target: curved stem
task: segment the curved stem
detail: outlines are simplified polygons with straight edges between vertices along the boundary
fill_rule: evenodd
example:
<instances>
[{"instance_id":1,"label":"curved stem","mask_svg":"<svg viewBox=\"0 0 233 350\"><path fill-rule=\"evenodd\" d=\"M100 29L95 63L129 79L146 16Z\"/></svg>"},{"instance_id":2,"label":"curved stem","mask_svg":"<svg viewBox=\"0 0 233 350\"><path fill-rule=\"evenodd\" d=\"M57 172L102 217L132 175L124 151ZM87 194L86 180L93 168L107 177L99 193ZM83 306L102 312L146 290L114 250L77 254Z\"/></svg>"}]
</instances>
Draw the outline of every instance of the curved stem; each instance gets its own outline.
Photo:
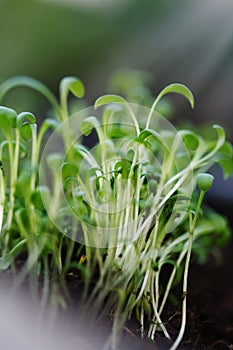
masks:
<instances>
[{"instance_id":1,"label":"curved stem","mask_svg":"<svg viewBox=\"0 0 233 350\"><path fill-rule=\"evenodd\" d=\"M18 87L27 87L32 89L35 90L40 93L47 99L54 109L56 115L59 121L60 120L62 119L60 109L60 107L55 97L51 91L43 84L35 79L25 76L17 76L19 77L14 77L7 80L2 84L0 86L0 100L2 100L6 93L11 90Z\"/></svg>"}]
</instances>

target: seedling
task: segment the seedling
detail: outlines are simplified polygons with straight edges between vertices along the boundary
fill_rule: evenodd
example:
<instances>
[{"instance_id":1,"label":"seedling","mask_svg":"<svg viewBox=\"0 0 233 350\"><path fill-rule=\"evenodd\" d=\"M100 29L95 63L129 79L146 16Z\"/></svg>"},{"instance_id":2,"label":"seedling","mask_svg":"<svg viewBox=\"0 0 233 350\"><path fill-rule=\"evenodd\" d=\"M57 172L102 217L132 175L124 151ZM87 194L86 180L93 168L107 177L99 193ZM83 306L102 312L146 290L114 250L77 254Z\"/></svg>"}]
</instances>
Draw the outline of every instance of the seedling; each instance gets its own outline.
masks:
<instances>
[{"instance_id":1,"label":"seedling","mask_svg":"<svg viewBox=\"0 0 233 350\"><path fill-rule=\"evenodd\" d=\"M8 80L0 86L0 99L10 90L18 86L28 86L38 91L48 99L54 109L55 119L46 119L38 131L36 117L30 113L18 113L6 107L0 108L1 128L0 209L1 245L2 256L0 262L1 269L12 268L19 255L27 252L26 266L15 278L19 285L29 273L33 291L38 273L44 273L44 284L47 288L46 276L50 269L56 270L62 280L71 267L78 269L83 283L82 299L87 309L91 307L95 318L111 314L113 318L112 333L105 347L116 348L120 333L127 319L135 315L139 321L142 337L146 335L154 340L157 332L162 331L167 338L171 338L162 315L175 283L181 286L182 321L180 331L171 348L176 350L182 339L186 322L188 274L192 250L198 251L202 259L208 256L210 248L216 252L216 242L224 243L230 235L226 221L217 214L201 208L204 194L212 185L213 177L207 172L215 162L220 164L226 177L232 173L232 145L225 140L225 133L222 127L215 125L216 139L209 140L190 130L177 130L163 117L156 112L160 98L169 93L177 93L186 98L193 108L195 101L190 90L182 84L172 84L164 88L149 108L130 103L121 96L111 94L98 98L93 107L69 116L67 99L69 90L77 97L84 97L84 88L79 79L73 77L63 79L60 85L60 101L42 84L30 78L20 77ZM85 146L82 141L94 134L98 141L90 147ZM164 282L165 266L170 266L168 279ZM48 130L54 130L48 139L47 145L43 146ZM44 305L48 295L44 293Z\"/></svg>"}]
</instances>

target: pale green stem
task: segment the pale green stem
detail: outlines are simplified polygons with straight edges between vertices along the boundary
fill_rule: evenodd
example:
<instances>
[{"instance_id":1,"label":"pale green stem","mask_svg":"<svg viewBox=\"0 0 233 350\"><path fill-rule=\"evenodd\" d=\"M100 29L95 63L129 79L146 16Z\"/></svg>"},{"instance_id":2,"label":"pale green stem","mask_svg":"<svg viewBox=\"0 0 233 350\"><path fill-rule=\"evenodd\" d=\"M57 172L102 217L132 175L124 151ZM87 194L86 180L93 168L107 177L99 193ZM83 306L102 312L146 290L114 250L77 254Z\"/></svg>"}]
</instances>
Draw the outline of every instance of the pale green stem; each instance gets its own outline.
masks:
<instances>
[{"instance_id":1,"label":"pale green stem","mask_svg":"<svg viewBox=\"0 0 233 350\"><path fill-rule=\"evenodd\" d=\"M16 185L17 171L17 169L15 169L14 156L12 140L8 139L8 147L9 151L10 167L11 171L10 178L10 190L9 207L7 217L7 232L10 228L12 223L13 218L14 202L15 198L14 197ZM8 245L8 241L9 237L7 233L6 240L6 246Z\"/></svg>"},{"instance_id":2,"label":"pale green stem","mask_svg":"<svg viewBox=\"0 0 233 350\"><path fill-rule=\"evenodd\" d=\"M189 215L190 221L190 229L188 249L185 264L184 273L183 284L182 305L182 317L180 330L177 337L175 341L171 347L170 350L176 350L182 340L184 334L186 323L186 317L187 311L186 313L187 303L187 293L188 275L190 262L192 247L193 237L196 224L200 209L204 196L205 192L201 190L200 194L195 213L193 220L192 221L192 217L191 210Z\"/></svg>"},{"instance_id":3,"label":"pale green stem","mask_svg":"<svg viewBox=\"0 0 233 350\"><path fill-rule=\"evenodd\" d=\"M173 283L177 270L181 263L184 258L185 254L187 253L187 249L184 247L177 261L176 265L173 269L168 281L167 285L163 298L162 302L159 309L159 314L160 316L163 310L165 305Z\"/></svg>"},{"instance_id":4,"label":"pale green stem","mask_svg":"<svg viewBox=\"0 0 233 350\"><path fill-rule=\"evenodd\" d=\"M154 319L155 319L158 326L160 327L164 334L166 338L171 339L169 334L166 328L159 315L156 305L155 298L154 283L152 283L151 286L151 293L152 303L154 315Z\"/></svg>"},{"instance_id":5,"label":"pale green stem","mask_svg":"<svg viewBox=\"0 0 233 350\"><path fill-rule=\"evenodd\" d=\"M2 231L2 230L4 214L5 195L5 181L4 177L3 170L4 169L0 168L0 235Z\"/></svg>"},{"instance_id":6,"label":"pale green stem","mask_svg":"<svg viewBox=\"0 0 233 350\"><path fill-rule=\"evenodd\" d=\"M163 94L161 92L157 97L152 105L147 121L146 125L146 129L148 129L151 121L152 116L157 105L160 99Z\"/></svg>"},{"instance_id":7,"label":"pale green stem","mask_svg":"<svg viewBox=\"0 0 233 350\"><path fill-rule=\"evenodd\" d=\"M143 283L141 287L140 291L135 301L134 305L138 305L137 304L142 297L144 293L145 289L146 288L150 273L150 268L148 267L144 278Z\"/></svg>"},{"instance_id":8,"label":"pale green stem","mask_svg":"<svg viewBox=\"0 0 233 350\"><path fill-rule=\"evenodd\" d=\"M140 319L141 329L140 327L141 337L142 339L144 336L144 310L143 306L141 306Z\"/></svg>"},{"instance_id":9,"label":"pale green stem","mask_svg":"<svg viewBox=\"0 0 233 350\"><path fill-rule=\"evenodd\" d=\"M37 128L36 124L32 124L31 126L32 130L32 145L31 164L31 169L32 171L30 183L30 189L32 193L35 189L36 179L36 174L37 170L36 167L38 163L38 159L37 142Z\"/></svg>"}]
</instances>

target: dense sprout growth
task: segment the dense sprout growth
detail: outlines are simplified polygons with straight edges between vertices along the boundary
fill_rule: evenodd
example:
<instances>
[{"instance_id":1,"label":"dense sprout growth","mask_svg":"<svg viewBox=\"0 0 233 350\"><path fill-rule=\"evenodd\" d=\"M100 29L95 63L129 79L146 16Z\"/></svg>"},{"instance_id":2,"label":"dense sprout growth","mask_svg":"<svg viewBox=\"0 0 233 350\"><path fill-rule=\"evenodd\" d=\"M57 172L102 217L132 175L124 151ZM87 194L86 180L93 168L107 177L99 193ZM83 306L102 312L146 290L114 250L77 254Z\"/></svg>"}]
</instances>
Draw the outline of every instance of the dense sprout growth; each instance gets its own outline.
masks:
<instances>
[{"instance_id":1,"label":"dense sprout growth","mask_svg":"<svg viewBox=\"0 0 233 350\"><path fill-rule=\"evenodd\" d=\"M194 131L185 129L176 130L169 121L157 112L158 105L162 111L160 100L169 93L177 93L186 98L193 108L195 101L190 90L182 84L172 84L164 88L155 101L137 76L138 89L130 95L134 103L126 101L128 88L123 88L126 98L115 94L105 95L97 99L93 108L84 109L69 116L68 99L69 92L81 99L84 94L84 87L80 80L74 77L64 78L60 84L60 101L41 83L29 77L18 77L10 79L0 86L0 100L10 90L19 86L27 86L41 93L52 105L55 119L45 119L39 129L35 115L28 112L18 114L8 107L0 106L0 207L1 249L0 269L16 271L15 280L18 286L29 276L31 288L35 292L39 273L44 276L43 304L47 304L48 292L47 276L49 271L55 271L62 282L67 273L73 269L79 272L77 276L83 284L83 300L87 308L93 307L93 318L109 314L113 315L112 333L106 346L116 348L120 333L127 319L135 314L140 324L142 337L145 333L153 340L157 331L162 331L166 337L170 336L163 319L163 312L174 285L180 284L180 298L182 306L182 321L180 331L171 348L176 349L183 336L186 320L187 280L192 249L203 263L210 253L216 255L220 246L228 240L229 229L224 218L202 205L204 194L212 186L213 176L206 172L217 162L222 168L226 177L232 173L232 145L225 140L225 132L221 126L215 124L216 139L204 138ZM24 262L22 269L16 267L19 260ZM140 106L142 93L144 106ZM137 104L137 91L142 91L138 98ZM85 146L87 139L91 146Z\"/></svg>"}]
</instances>

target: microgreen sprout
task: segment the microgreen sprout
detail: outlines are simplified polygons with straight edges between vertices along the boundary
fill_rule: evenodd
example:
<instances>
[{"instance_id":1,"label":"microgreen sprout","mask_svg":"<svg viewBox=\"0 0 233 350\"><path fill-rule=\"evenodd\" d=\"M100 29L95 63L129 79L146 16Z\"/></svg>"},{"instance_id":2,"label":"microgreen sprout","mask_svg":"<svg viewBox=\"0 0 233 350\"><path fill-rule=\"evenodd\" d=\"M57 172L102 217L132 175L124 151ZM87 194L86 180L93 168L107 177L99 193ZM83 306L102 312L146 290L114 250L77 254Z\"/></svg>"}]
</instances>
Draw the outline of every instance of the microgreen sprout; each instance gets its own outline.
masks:
<instances>
[{"instance_id":1,"label":"microgreen sprout","mask_svg":"<svg viewBox=\"0 0 233 350\"><path fill-rule=\"evenodd\" d=\"M182 304L182 320L180 330L178 335L175 341L170 349L175 350L179 345L183 337L185 329L186 319L187 298L188 288L187 289L188 281L188 275L193 242L194 234L199 214L204 197L206 191L210 189L213 183L214 177L210 174L202 173L197 174L197 184L200 190L200 193L196 208L194 215L190 209L189 212L189 240L187 253L185 262L184 271L183 283Z\"/></svg>"}]
</instances>

